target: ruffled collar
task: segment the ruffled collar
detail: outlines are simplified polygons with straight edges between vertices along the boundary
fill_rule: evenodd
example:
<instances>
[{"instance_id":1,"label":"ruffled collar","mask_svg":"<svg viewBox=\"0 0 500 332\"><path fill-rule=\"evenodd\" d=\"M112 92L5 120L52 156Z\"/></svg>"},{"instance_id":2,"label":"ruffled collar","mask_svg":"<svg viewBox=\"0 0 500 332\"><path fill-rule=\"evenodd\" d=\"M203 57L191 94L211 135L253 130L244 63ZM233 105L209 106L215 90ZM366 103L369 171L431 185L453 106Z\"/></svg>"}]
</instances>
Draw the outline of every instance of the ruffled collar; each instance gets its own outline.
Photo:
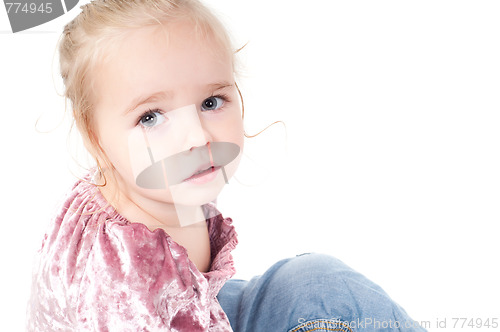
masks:
<instances>
[{"instance_id":1,"label":"ruffled collar","mask_svg":"<svg viewBox=\"0 0 500 332\"><path fill-rule=\"evenodd\" d=\"M206 219L210 241L211 253L211 263L209 271L201 274L210 282L216 279L223 280L221 287L225 281L235 274L234 262L231 254L238 242L236 232L231 218L224 218L216 207L215 203L212 202L203 206L205 216L212 216ZM105 222L109 228L113 224L136 229L134 233L138 233L142 234L149 240L165 237L171 246L171 250L175 250L185 257L187 261L194 265L187 257L187 250L181 245L174 241L171 237L164 229L158 228L152 231L144 224L137 222L131 222L117 211L106 199L96 185L92 183L92 176L89 174L76 184L76 188L82 193L91 194L86 197L92 197L94 207L94 211L106 214Z\"/></svg>"}]
</instances>

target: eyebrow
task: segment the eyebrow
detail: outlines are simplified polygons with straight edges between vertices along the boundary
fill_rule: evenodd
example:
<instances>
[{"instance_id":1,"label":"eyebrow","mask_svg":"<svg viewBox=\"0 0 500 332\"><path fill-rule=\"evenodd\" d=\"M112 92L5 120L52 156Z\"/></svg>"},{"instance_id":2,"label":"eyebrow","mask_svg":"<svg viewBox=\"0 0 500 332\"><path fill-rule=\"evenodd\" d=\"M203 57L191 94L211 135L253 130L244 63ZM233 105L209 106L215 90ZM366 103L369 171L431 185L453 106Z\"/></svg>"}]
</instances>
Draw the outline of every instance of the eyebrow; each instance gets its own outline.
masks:
<instances>
[{"instance_id":1,"label":"eyebrow","mask_svg":"<svg viewBox=\"0 0 500 332\"><path fill-rule=\"evenodd\" d=\"M147 103L156 101L160 99L165 99L172 93L161 91L145 97L141 96L137 98L136 98L131 102L130 107L127 108L124 114L125 115L126 115L133 111L139 106Z\"/></svg>"},{"instance_id":2,"label":"eyebrow","mask_svg":"<svg viewBox=\"0 0 500 332\"><path fill-rule=\"evenodd\" d=\"M134 110L141 105L152 102L162 99L166 99L170 97L173 93L170 91L160 91L148 96L141 96L135 99L130 103L130 107L127 108L124 115L126 115ZM215 91L221 90L235 85L236 84L225 81L222 82L219 82L206 85L207 89L214 92Z\"/></svg>"}]
</instances>

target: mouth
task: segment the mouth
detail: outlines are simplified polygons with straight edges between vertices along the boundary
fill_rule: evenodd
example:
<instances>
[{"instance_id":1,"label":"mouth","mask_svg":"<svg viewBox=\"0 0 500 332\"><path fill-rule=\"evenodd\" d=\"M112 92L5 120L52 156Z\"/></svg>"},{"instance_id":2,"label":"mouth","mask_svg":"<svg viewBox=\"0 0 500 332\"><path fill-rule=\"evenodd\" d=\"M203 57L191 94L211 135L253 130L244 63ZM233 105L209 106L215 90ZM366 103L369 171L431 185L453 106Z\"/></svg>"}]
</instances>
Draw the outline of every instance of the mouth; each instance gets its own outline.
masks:
<instances>
[{"instance_id":1,"label":"mouth","mask_svg":"<svg viewBox=\"0 0 500 332\"><path fill-rule=\"evenodd\" d=\"M211 181L215 178L218 173L218 172L221 167L219 166L203 165L205 166L201 167L196 171L189 177L183 180L183 182L189 182L199 184L206 183Z\"/></svg>"},{"instance_id":2,"label":"mouth","mask_svg":"<svg viewBox=\"0 0 500 332\"><path fill-rule=\"evenodd\" d=\"M214 180L220 171L222 174L225 182L228 183L228 178L224 167L234 160L240 152L239 146L233 143L227 142L212 142L210 152L207 146L199 147L191 151L184 151L158 160L142 170L136 177L136 183L139 187L147 189L165 189L171 186L182 183L199 184L203 184Z\"/></svg>"}]
</instances>

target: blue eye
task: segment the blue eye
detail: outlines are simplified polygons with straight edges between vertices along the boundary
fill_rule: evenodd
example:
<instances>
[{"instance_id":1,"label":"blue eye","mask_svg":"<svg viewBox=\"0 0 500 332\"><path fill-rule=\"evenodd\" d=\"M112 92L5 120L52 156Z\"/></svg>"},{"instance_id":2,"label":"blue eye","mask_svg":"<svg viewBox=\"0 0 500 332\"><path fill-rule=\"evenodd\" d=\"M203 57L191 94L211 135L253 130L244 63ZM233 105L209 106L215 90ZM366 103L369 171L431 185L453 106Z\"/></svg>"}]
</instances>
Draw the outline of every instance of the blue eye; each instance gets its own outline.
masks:
<instances>
[{"instance_id":1,"label":"blue eye","mask_svg":"<svg viewBox=\"0 0 500 332\"><path fill-rule=\"evenodd\" d=\"M162 113L157 110L150 110L142 115L139 120L139 125L140 123L143 127L150 128L154 127L159 125L165 121L165 117Z\"/></svg>"},{"instance_id":2,"label":"blue eye","mask_svg":"<svg viewBox=\"0 0 500 332\"><path fill-rule=\"evenodd\" d=\"M213 96L208 98L203 101L201 106L202 110L207 111L211 111L216 110L223 106L223 105L225 101L222 97L218 96Z\"/></svg>"}]
</instances>

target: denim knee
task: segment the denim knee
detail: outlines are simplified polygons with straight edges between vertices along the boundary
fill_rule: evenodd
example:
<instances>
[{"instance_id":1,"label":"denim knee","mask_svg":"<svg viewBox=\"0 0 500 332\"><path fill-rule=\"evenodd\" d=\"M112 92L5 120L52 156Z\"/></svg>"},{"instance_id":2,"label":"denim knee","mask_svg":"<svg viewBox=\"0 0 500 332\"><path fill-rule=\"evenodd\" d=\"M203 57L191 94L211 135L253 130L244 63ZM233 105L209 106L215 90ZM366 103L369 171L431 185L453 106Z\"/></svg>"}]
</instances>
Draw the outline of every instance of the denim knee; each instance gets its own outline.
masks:
<instances>
[{"instance_id":1,"label":"denim knee","mask_svg":"<svg viewBox=\"0 0 500 332\"><path fill-rule=\"evenodd\" d=\"M381 288L334 257L321 254L304 254L296 257L285 259L275 264L262 275L247 282L240 281L222 289L239 300L220 302L233 305L222 307L232 312L228 315L235 331L286 331L295 332L336 330L341 331L425 331L418 328L399 328L403 322L412 321L406 314ZM398 320L397 328L379 329L376 322L381 326Z\"/></svg>"},{"instance_id":2,"label":"denim knee","mask_svg":"<svg viewBox=\"0 0 500 332\"><path fill-rule=\"evenodd\" d=\"M300 255L296 257L285 259L273 265L264 275L252 279L246 288L242 297L242 308L252 308L248 312L247 321L243 322L244 331L286 331L302 322L306 322L316 319L332 319L343 315L338 312L343 308L340 300L346 296L342 293L345 291L342 276L348 268L340 261L330 256L313 253Z\"/></svg>"},{"instance_id":3,"label":"denim knee","mask_svg":"<svg viewBox=\"0 0 500 332\"><path fill-rule=\"evenodd\" d=\"M346 288L344 278L348 274L352 271L338 259L327 255L312 253L300 255L296 257L289 259L276 270L269 281L269 285L267 289L269 297L276 298L276 305L279 306L286 304L288 306L290 318L295 317L305 319L312 317L331 318L339 315L339 310L338 305L351 294Z\"/></svg>"},{"instance_id":4,"label":"denim knee","mask_svg":"<svg viewBox=\"0 0 500 332\"><path fill-rule=\"evenodd\" d=\"M288 331L292 332L333 330L342 331L353 331L357 330L370 331L425 331L407 315L403 308L393 301L383 289L336 258L327 255L317 254L305 254L292 259L282 266L275 276L295 289L290 296L294 299L293 304L293 309L289 318L291 325L296 318L296 325ZM287 274L291 280L285 281Z\"/></svg>"}]
</instances>

